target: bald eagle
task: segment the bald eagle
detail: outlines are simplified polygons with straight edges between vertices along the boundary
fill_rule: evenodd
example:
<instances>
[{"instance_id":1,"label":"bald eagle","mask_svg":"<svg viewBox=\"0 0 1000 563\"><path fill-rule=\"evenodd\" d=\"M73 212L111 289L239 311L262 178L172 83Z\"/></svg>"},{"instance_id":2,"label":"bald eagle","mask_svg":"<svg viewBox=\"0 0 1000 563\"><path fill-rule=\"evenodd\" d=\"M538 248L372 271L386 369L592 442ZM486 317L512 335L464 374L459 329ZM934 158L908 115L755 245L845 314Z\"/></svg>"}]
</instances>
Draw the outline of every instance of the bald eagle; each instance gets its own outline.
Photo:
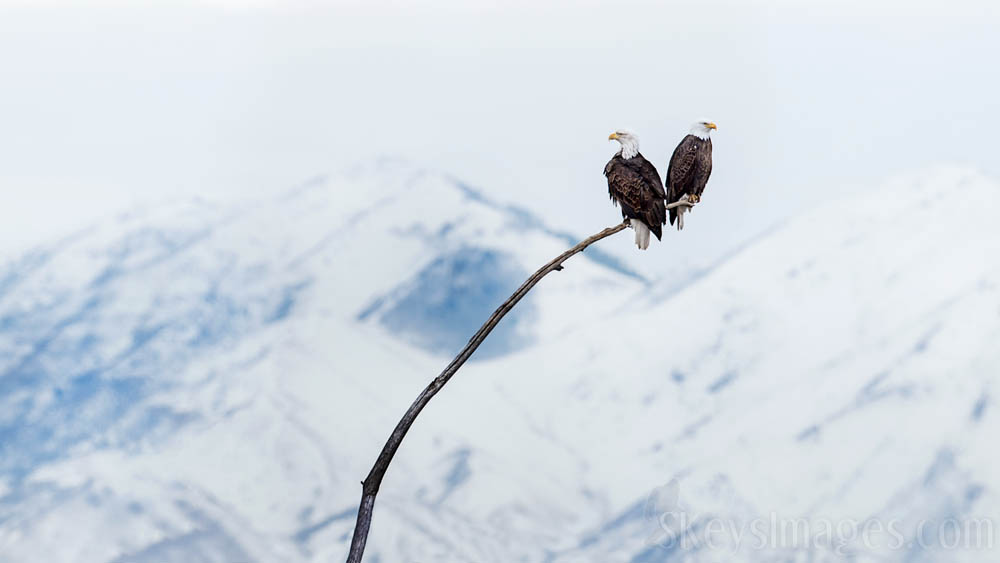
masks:
<instances>
[{"instance_id":1,"label":"bald eagle","mask_svg":"<svg viewBox=\"0 0 1000 563\"><path fill-rule=\"evenodd\" d=\"M706 120L699 120L692 125L688 135L684 137L674 151L669 164L666 181L667 187L667 204L673 203L685 198L693 204L699 201L711 174L712 168L712 142L710 136L711 131L717 129L716 123ZM691 208L684 206L680 206L670 209L670 225L676 224L678 230L683 229L684 223L683 214Z\"/></svg>"},{"instance_id":2,"label":"bald eagle","mask_svg":"<svg viewBox=\"0 0 1000 563\"><path fill-rule=\"evenodd\" d=\"M614 202L621 207L623 218L628 219L635 232L635 242L638 248L643 250L648 249L651 231L660 240L662 233L662 226L666 221L664 188L656 168L639 153L639 140L632 132L619 130L609 135L608 139L618 141L622 147L607 164L604 173L608 181L609 195Z\"/></svg>"}]
</instances>

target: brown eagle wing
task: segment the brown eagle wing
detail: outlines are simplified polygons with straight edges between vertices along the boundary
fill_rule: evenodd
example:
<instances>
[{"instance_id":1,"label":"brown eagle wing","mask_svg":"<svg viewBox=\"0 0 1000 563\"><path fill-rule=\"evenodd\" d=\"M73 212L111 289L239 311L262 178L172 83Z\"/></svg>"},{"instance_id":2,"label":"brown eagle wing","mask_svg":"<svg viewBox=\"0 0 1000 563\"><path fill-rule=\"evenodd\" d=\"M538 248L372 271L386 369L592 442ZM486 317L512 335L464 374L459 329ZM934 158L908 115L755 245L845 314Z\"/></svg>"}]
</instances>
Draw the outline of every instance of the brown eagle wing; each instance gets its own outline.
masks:
<instances>
[{"instance_id":1,"label":"brown eagle wing","mask_svg":"<svg viewBox=\"0 0 1000 563\"><path fill-rule=\"evenodd\" d=\"M659 177L656 173L657 182L655 184L640 171L639 167L629 162L643 157L637 156L627 161L617 154L606 166L604 172L608 182L609 195L614 202L621 207L623 218L636 218L642 220L659 239L662 235L661 225L666 221L665 207L661 194L662 188L659 184Z\"/></svg>"},{"instance_id":2,"label":"brown eagle wing","mask_svg":"<svg viewBox=\"0 0 1000 563\"><path fill-rule=\"evenodd\" d=\"M693 135L687 135L675 149L669 164L667 174L667 203L674 203L687 193L695 172L697 160L698 144L702 141Z\"/></svg>"},{"instance_id":3,"label":"brown eagle wing","mask_svg":"<svg viewBox=\"0 0 1000 563\"><path fill-rule=\"evenodd\" d=\"M704 141L697 153L695 175L692 188L695 194L699 196L703 193L712 172L712 141L709 139Z\"/></svg>"},{"instance_id":4,"label":"brown eagle wing","mask_svg":"<svg viewBox=\"0 0 1000 563\"><path fill-rule=\"evenodd\" d=\"M629 166L640 173L640 174L652 188L655 194L662 199L666 198L662 181L658 172L653 164L643 157L641 153L638 153L637 156L624 162Z\"/></svg>"},{"instance_id":5,"label":"brown eagle wing","mask_svg":"<svg viewBox=\"0 0 1000 563\"><path fill-rule=\"evenodd\" d=\"M687 193L694 193L699 196L707 180L706 174L700 188L695 190L695 185L701 175L705 173L703 164L705 150L701 148L704 144L708 144L708 161L707 175L711 173L711 140L706 141L689 134L678 145L672 155L668 168L666 181L667 185L667 203L674 203ZM674 225L678 212L675 208L670 210L669 215L670 223Z\"/></svg>"}]
</instances>

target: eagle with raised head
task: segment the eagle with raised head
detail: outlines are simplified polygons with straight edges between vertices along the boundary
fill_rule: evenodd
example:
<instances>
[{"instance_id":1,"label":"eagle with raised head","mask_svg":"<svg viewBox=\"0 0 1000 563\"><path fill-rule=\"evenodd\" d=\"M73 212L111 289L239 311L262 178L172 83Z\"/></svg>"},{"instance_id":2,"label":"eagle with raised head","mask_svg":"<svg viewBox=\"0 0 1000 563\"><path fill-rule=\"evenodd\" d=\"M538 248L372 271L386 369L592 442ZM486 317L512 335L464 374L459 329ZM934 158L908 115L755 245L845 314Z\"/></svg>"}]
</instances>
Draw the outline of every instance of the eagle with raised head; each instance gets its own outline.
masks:
<instances>
[{"instance_id":1,"label":"eagle with raised head","mask_svg":"<svg viewBox=\"0 0 1000 563\"><path fill-rule=\"evenodd\" d=\"M665 196L663 184L655 167L639 153L639 140L632 132L620 130L609 135L608 139L619 141L621 148L606 165L603 173L607 178L610 198L621 208L623 218L628 219L635 232L635 242L638 248L644 250L648 248L650 240L650 231L660 240L662 233L662 225L666 223Z\"/></svg>"},{"instance_id":2,"label":"eagle with raised head","mask_svg":"<svg viewBox=\"0 0 1000 563\"><path fill-rule=\"evenodd\" d=\"M685 199L691 203L698 203L712 172L712 144L710 132L717 129L716 123L706 120L699 120L692 125L688 135L684 137L674 151L669 164L666 178L667 194L666 203L670 204ZM668 217L672 226L676 223L678 231L684 228L684 214L691 208L687 206L679 206L671 209Z\"/></svg>"}]
</instances>

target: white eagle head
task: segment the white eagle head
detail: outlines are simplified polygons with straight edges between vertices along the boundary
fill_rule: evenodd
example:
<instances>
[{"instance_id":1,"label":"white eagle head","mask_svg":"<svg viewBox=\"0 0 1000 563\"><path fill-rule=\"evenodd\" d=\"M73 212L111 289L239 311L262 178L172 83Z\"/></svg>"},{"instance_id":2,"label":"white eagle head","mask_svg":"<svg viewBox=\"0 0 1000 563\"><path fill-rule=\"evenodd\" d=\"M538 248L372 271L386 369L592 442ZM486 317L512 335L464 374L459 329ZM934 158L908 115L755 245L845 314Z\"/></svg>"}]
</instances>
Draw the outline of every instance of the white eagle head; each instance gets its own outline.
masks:
<instances>
[{"instance_id":1,"label":"white eagle head","mask_svg":"<svg viewBox=\"0 0 1000 563\"><path fill-rule=\"evenodd\" d=\"M707 119L701 119L692 124L689 133L704 140L709 140L711 131L718 129L715 123Z\"/></svg>"},{"instance_id":2,"label":"white eagle head","mask_svg":"<svg viewBox=\"0 0 1000 563\"><path fill-rule=\"evenodd\" d=\"M617 140L621 145L622 158L629 159L637 155L639 151L639 140L635 134L627 130L617 130L609 135L608 140Z\"/></svg>"}]
</instances>

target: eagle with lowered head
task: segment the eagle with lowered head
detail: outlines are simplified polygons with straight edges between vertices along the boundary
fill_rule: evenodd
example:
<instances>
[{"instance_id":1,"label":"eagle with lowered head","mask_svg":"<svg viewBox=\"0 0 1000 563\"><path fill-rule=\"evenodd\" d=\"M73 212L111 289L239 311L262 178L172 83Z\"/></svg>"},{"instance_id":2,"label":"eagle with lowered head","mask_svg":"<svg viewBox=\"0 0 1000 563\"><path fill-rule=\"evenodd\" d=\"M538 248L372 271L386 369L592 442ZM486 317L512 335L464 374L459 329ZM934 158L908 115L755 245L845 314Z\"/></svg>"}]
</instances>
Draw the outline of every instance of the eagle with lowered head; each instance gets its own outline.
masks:
<instances>
[{"instance_id":1,"label":"eagle with lowered head","mask_svg":"<svg viewBox=\"0 0 1000 563\"><path fill-rule=\"evenodd\" d=\"M635 242L638 248L644 250L648 248L650 240L650 231L660 240L662 233L662 226L666 221L665 199L666 195L659 174L654 166L639 153L639 140L632 132L620 130L609 135L608 139L619 141L621 148L606 165L604 173L608 181L609 194L614 203L621 207L623 218L628 220L635 231Z\"/></svg>"},{"instance_id":2,"label":"eagle with lowered head","mask_svg":"<svg viewBox=\"0 0 1000 563\"><path fill-rule=\"evenodd\" d=\"M684 199L691 203L698 203L712 172L712 144L710 132L717 129L716 123L706 120L699 120L692 125L688 135L684 137L674 151L669 164L666 178L667 192L667 205ZM676 224L678 230L684 229L684 213L691 209L687 205L670 209L670 225Z\"/></svg>"}]
</instances>

